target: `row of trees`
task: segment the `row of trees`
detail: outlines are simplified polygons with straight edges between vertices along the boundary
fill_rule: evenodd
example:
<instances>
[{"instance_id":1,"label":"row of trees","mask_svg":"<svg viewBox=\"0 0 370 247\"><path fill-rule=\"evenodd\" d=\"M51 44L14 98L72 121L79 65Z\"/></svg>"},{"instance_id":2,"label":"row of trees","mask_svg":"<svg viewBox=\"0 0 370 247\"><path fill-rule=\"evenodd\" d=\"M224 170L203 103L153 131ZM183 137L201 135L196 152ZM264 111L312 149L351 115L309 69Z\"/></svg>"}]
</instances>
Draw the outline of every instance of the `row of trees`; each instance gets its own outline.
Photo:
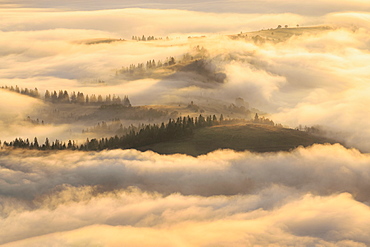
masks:
<instances>
[{"instance_id":1,"label":"row of trees","mask_svg":"<svg viewBox=\"0 0 370 247\"><path fill-rule=\"evenodd\" d=\"M277 25L279 26L275 29L279 29L282 28L282 25ZM288 25L283 26L286 28L288 28ZM297 24L296 27L299 28L299 24Z\"/></svg>"},{"instance_id":2,"label":"row of trees","mask_svg":"<svg viewBox=\"0 0 370 247\"><path fill-rule=\"evenodd\" d=\"M149 60L145 63L138 63L137 65L133 64L131 64L127 67L122 67L122 69L118 71L117 72L118 75L118 72L122 74L123 73L128 73L141 72L145 70L148 70L163 67L170 66L176 64L176 61L174 57L169 57L163 62L160 60L159 59L156 63L155 60Z\"/></svg>"},{"instance_id":3,"label":"row of trees","mask_svg":"<svg viewBox=\"0 0 370 247\"><path fill-rule=\"evenodd\" d=\"M256 113L254 118L253 121L254 123L263 124L274 126L275 126L275 125L275 123L271 120L262 116L261 118L258 114L259 113ZM280 126L281 125L277 125L276 126Z\"/></svg>"},{"instance_id":4,"label":"row of trees","mask_svg":"<svg viewBox=\"0 0 370 247\"><path fill-rule=\"evenodd\" d=\"M203 59L208 56L208 52L205 48L198 45L193 47L190 53L186 53L181 57L177 59L178 61L173 57L172 56L168 57L167 57L165 61L158 60L158 61L153 60L149 60L144 63L132 64L126 67L122 67L122 68L116 71L116 75L121 74L129 74L142 73L146 70L147 71L153 69L170 66L175 64L193 60L196 59Z\"/></svg>"},{"instance_id":5,"label":"row of trees","mask_svg":"<svg viewBox=\"0 0 370 247\"><path fill-rule=\"evenodd\" d=\"M99 109L103 111L113 111L115 115L116 113L117 118L119 116L125 118L123 119L140 120L147 120L151 121L158 118L162 117L169 116L169 118L174 118L178 116L178 112L176 111L171 112L150 108L145 107L141 106L133 107L126 107L121 104L111 104L107 105L101 105ZM97 112L98 115L101 112Z\"/></svg>"},{"instance_id":6,"label":"row of trees","mask_svg":"<svg viewBox=\"0 0 370 247\"><path fill-rule=\"evenodd\" d=\"M118 135L122 135L132 132L130 131L134 131L136 132L143 128L145 128L145 124L141 124L138 126L134 126L132 123L129 127L123 126L123 125L119 118L115 118L117 119L114 119L109 122L104 121L100 122L96 125L82 130L82 133L107 133L112 132L112 131Z\"/></svg>"},{"instance_id":7,"label":"row of trees","mask_svg":"<svg viewBox=\"0 0 370 247\"><path fill-rule=\"evenodd\" d=\"M39 98L40 96L39 92L37 88L33 89L24 88L20 88L16 85L15 87L11 86L10 87L6 86L2 86L1 88L7 90L18 93L25 95L31 96L32 97Z\"/></svg>"},{"instance_id":8,"label":"row of trees","mask_svg":"<svg viewBox=\"0 0 370 247\"><path fill-rule=\"evenodd\" d=\"M315 135L322 134L324 130L319 126L318 125L309 127L307 126L302 127L302 125L299 125L296 129L300 131L304 131L311 134L317 134Z\"/></svg>"},{"instance_id":9,"label":"row of trees","mask_svg":"<svg viewBox=\"0 0 370 247\"><path fill-rule=\"evenodd\" d=\"M142 37L138 36L132 36L132 40L141 41L146 41L159 40L163 40L162 37L156 38L158 37L151 36L145 37L143 34ZM166 40L169 40L169 37L166 37Z\"/></svg>"},{"instance_id":10,"label":"row of trees","mask_svg":"<svg viewBox=\"0 0 370 247\"><path fill-rule=\"evenodd\" d=\"M96 96L95 94L85 96L82 92L77 92L77 95L74 91L70 94L65 90L60 90L58 94L56 91L50 92L46 89L44 100L53 103L67 103L90 104L121 104L126 107L131 107L131 104L129 99L127 95L122 99L118 96L114 95L106 95L104 99L101 95Z\"/></svg>"},{"instance_id":11,"label":"row of trees","mask_svg":"<svg viewBox=\"0 0 370 247\"><path fill-rule=\"evenodd\" d=\"M185 117L179 117L176 119L171 119L166 123L141 125L137 127L132 125L121 129L124 134L120 135L116 135L109 138L102 138L98 139L94 138L90 140L88 139L83 143L79 145L76 141L70 140L67 142L62 142L58 140L51 142L48 137L43 144L39 144L38 140L35 136L33 142L28 139L16 138L14 141L2 143L4 147L8 147L41 150L61 150L68 149L73 150L96 151L107 149L116 149L120 148L124 149L131 148L137 148L161 142L181 139L190 136L193 132L194 129L206 127L221 124L226 122L231 124L237 120L229 119L225 120L221 114L218 120L215 115L205 117L201 115L194 118L189 116ZM259 117L257 113L253 121L254 123L274 125L273 121L263 117ZM107 128L106 123L102 123L102 128ZM316 130L312 128L311 131ZM117 118L115 121L119 121ZM281 125L276 125L281 127Z\"/></svg>"},{"instance_id":12,"label":"row of trees","mask_svg":"<svg viewBox=\"0 0 370 247\"><path fill-rule=\"evenodd\" d=\"M125 107L131 107L130 101L127 95L122 99L118 96L114 95L106 95L103 99L103 96L94 94L85 96L83 92L75 92L69 93L65 90L53 91L45 90L44 100L53 103L68 103L91 104L96 104L100 105L107 104L119 104ZM18 86L13 87L13 86L7 87L9 86L3 86L0 88L7 90L36 98L41 98L38 89L19 88Z\"/></svg>"},{"instance_id":13,"label":"row of trees","mask_svg":"<svg viewBox=\"0 0 370 247\"><path fill-rule=\"evenodd\" d=\"M8 147L43 150L65 150L63 149L77 150L94 151L108 149L115 149L120 148L124 149L131 148L136 148L160 142L180 139L188 136L192 134L194 129L220 124L224 121L222 114L219 119L214 115L205 117L201 115L194 118L189 116L185 117L179 117L176 119L169 119L168 123L142 125L140 129L136 130L133 128L126 134L121 136L115 135L114 137L88 140L82 144L78 145L77 142L70 140L67 143L56 140L51 143L47 137L43 144L40 144L35 136L33 142L28 139L24 140L21 138L17 138L13 141L3 143L4 146Z\"/></svg>"}]
</instances>

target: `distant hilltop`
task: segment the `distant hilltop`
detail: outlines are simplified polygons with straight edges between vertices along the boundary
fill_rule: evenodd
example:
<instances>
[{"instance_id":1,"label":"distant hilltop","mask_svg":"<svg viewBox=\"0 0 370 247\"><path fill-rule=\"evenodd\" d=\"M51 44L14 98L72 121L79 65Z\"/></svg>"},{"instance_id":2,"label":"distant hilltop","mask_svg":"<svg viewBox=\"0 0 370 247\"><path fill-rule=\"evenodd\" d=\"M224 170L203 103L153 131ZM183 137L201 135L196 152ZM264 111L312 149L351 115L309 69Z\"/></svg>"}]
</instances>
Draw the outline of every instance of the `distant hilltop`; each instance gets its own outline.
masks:
<instances>
[{"instance_id":1,"label":"distant hilltop","mask_svg":"<svg viewBox=\"0 0 370 247\"><path fill-rule=\"evenodd\" d=\"M330 26L319 26L301 27L298 25L294 27L290 27L287 25L281 26L283 25L279 25L275 28L263 29L258 31L246 32L241 32L238 34L228 35L229 38L234 39L245 39L254 41L256 43L263 43L267 41L276 43L285 41L286 40L293 36L299 36L305 34L316 34L330 30L333 30L334 28Z\"/></svg>"}]
</instances>

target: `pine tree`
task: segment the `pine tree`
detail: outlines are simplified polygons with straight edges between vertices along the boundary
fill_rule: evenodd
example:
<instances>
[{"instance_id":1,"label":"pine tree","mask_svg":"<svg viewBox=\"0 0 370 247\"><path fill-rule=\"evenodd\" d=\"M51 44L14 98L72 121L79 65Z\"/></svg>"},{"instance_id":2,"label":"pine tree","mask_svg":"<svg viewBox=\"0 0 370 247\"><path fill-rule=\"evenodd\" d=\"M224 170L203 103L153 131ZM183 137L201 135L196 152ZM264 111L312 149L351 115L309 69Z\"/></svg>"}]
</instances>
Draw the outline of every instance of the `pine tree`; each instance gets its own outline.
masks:
<instances>
[{"instance_id":1,"label":"pine tree","mask_svg":"<svg viewBox=\"0 0 370 247\"><path fill-rule=\"evenodd\" d=\"M46 89L45 96L45 101L51 101L51 96L49 91L47 90Z\"/></svg>"},{"instance_id":2,"label":"pine tree","mask_svg":"<svg viewBox=\"0 0 370 247\"><path fill-rule=\"evenodd\" d=\"M259 117L257 113L256 113L254 118L254 122L257 123L259 122Z\"/></svg>"},{"instance_id":3,"label":"pine tree","mask_svg":"<svg viewBox=\"0 0 370 247\"><path fill-rule=\"evenodd\" d=\"M51 102L56 103L57 103L58 99L57 92L54 90L53 94L51 96Z\"/></svg>"},{"instance_id":4,"label":"pine tree","mask_svg":"<svg viewBox=\"0 0 370 247\"><path fill-rule=\"evenodd\" d=\"M48 150L50 149L50 143L48 138L46 138L44 146L45 149Z\"/></svg>"},{"instance_id":5,"label":"pine tree","mask_svg":"<svg viewBox=\"0 0 370 247\"><path fill-rule=\"evenodd\" d=\"M221 124L224 120L223 114L221 114L220 117L220 122Z\"/></svg>"},{"instance_id":6,"label":"pine tree","mask_svg":"<svg viewBox=\"0 0 370 247\"><path fill-rule=\"evenodd\" d=\"M69 103L70 101L68 92L65 90L63 94L63 97L62 102L65 103Z\"/></svg>"},{"instance_id":7,"label":"pine tree","mask_svg":"<svg viewBox=\"0 0 370 247\"><path fill-rule=\"evenodd\" d=\"M37 150L39 147L39 146L37 138L35 136L33 145Z\"/></svg>"}]
</instances>

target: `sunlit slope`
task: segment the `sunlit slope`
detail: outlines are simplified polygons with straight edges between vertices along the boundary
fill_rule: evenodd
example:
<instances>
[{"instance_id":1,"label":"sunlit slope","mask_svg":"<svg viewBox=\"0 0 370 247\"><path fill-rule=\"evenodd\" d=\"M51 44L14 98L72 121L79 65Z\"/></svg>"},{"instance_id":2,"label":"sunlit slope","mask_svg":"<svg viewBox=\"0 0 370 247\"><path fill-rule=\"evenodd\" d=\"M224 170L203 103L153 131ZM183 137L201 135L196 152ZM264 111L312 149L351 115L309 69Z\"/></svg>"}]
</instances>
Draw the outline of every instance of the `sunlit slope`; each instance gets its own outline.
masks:
<instances>
[{"instance_id":1,"label":"sunlit slope","mask_svg":"<svg viewBox=\"0 0 370 247\"><path fill-rule=\"evenodd\" d=\"M316 143L320 144L327 143L335 143L335 141L296 130L260 124L238 124L236 125L222 125L204 128L195 130L193 136L184 140L164 142L151 145L140 148L138 150L151 150L161 154L168 154L181 153L196 156L207 153L219 149L232 149L238 151L242 151L247 150L255 152L267 152L286 151L301 146L309 146Z\"/></svg>"},{"instance_id":2,"label":"sunlit slope","mask_svg":"<svg viewBox=\"0 0 370 247\"><path fill-rule=\"evenodd\" d=\"M221 58L222 56L211 56L208 50L214 45L215 37L202 36L202 37L188 39L188 41L183 40L179 43L172 43L172 41L165 41L161 40L153 41L128 41L128 43L134 42L145 47L183 46L188 45L192 47L189 51L181 56L170 57L174 60L169 58L160 62L154 58L149 61L142 61L142 63L135 64L117 69L115 78L127 80L136 80L145 78L149 78L180 81L184 81L192 83L196 82L207 83L201 86L209 86L213 83L223 83L227 77L221 64L229 59L233 60L232 56L225 58ZM315 35L332 30L334 28L327 26L314 26L312 27L286 27L272 28L249 32L242 32L238 34L228 35L227 37L233 40L238 40L258 45L262 45L266 43L273 44L284 42L294 36L307 35ZM106 40L97 39L84 43L89 44L106 42ZM224 40L220 38L217 42Z\"/></svg>"},{"instance_id":3,"label":"sunlit slope","mask_svg":"<svg viewBox=\"0 0 370 247\"><path fill-rule=\"evenodd\" d=\"M308 35L313 35L321 33L333 29L332 27L328 26L323 26L301 27L289 27L281 26L283 27L275 28L265 29L258 31L249 32L243 33L243 32L236 35L230 35L229 37L233 39L251 39L256 42L259 43L267 41L274 42L282 42L288 39L293 36Z\"/></svg>"}]
</instances>

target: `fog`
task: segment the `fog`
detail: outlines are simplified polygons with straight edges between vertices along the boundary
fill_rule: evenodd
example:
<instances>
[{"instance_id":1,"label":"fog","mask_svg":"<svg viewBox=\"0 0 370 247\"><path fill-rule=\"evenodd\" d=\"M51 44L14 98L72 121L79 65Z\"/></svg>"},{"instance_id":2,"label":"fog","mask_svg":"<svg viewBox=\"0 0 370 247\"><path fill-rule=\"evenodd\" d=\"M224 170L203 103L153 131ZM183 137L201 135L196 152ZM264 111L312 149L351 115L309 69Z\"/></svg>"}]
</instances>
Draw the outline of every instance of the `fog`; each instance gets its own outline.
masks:
<instances>
[{"instance_id":1,"label":"fog","mask_svg":"<svg viewBox=\"0 0 370 247\"><path fill-rule=\"evenodd\" d=\"M134 150L118 150L95 153L71 152L57 152L53 153L13 151L1 154L1 227L7 230L0 233L2 243L6 246L86 245L98 243L106 247L121 244L152 246L158 244L200 246L219 243L223 245L262 245L275 244L284 246L299 243L306 245L322 244L326 246L367 246L370 242L368 230L370 213L368 204L370 199L368 191L370 172L369 168L370 156L338 145L316 145L309 148L300 148L291 152L265 154L239 153L229 150L218 151L196 158L183 155L164 156L149 152L142 153Z\"/></svg>"},{"instance_id":2,"label":"fog","mask_svg":"<svg viewBox=\"0 0 370 247\"><path fill-rule=\"evenodd\" d=\"M33 199L39 195L46 193L56 187L66 184L73 186L100 186L101 191L134 186L145 191L156 191L164 194L179 193L186 195L194 194L203 196L224 195L232 195L248 193L252 193L256 190L276 184L322 195L338 192L350 192L360 200L365 201L370 199L367 191L369 172L368 168L369 158L367 154L362 154L355 150L348 150L338 144L334 145L318 145L306 149L300 148L289 153L268 154L236 153L227 150L214 152L208 155L195 158L183 155L163 156L150 152L144 154L134 150L120 151L103 151L98 153L70 152L58 152L45 155L41 152L14 152L15 156L9 156L2 153L1 161L2 167L6 169L6 179L1 189L3 195L10 195L15 198L24 199Z\"/></svg>"},{"instance_id":3,"label":"fog","mask_svg":"<svg viewBox=\"0 0 370 247\"><path fill-rule=\"evenodd\" d=\"M294 1L235 1L223 0L212 3L201 1L115 1L96 2L76 1L0 1L0 86L37 89L43 97L46 90L121 96L128 95L133 106L147 105L166 112L158 118L130 119L120 115L123 124L156 123L181 114L197 114L186 109L191 100L205 110L205 114L230 114L224 108L241 96L250 109L290 128L301 126L321 126L322 134L344 144L316 145L284 152L266 153L236 152L232 150L220 150L196 157L179 154L168 155L132 150L106 150L98 152L63 151L42 151L4 148L0 150L0 244L7 246L298 246L369 246L370 160L369 88L370 70L370 18L368 1L314 1L298 4ZM47 138L65 141L71 139L80 141L96 137L93 132L80 133L102 121L109 121L118 116L115 112L101 111L98 106L85 104L55 104L0 88L0 139L2 143L18 137L32 140L36 136L41 144ZM177 64L137 73L125 73L125 68L152 60L166 62L172 56ZM132 40L132 36L141 36L158 38L150 41Z\"/></svg>"},{"instance_id":4,"label":"fog","mask_svg":"<svg viewBox=\"0 0 370 247\"><path fill-rule=\"evenodd\" d=\"M38 88L42 95L45 90L57 90L79 91L90 94L94 93L128 95L134 105L181 103L187 104L191 100L206 97L233 103L236 97L242 97L250 106L271 114L274 121L291 127L321 125L330 130L329 136L335 136L347 145L365 151L370 150L367 140L370 136L369 126L364 116L370 114L365 106L369 103L367 82L370 71L366 62L369 58L369 27L364 21L370 17L367 13L326 13L322 18L288 13L261 15L243 13L235 14L194 12L186 10L121 9L94 11L66 11L55 9L26 9L15 8L2 10L4 20L1 24L0 54L3 59L1 77L2 85ZM213 71L225 74L226 80L222 83L208 83L206 79L190 73L179 73L171 77L143 78L128 80L115 75L123 67L154 59L163 61L172 56L178 59L198 45L207 49L209 55L207 59ZM298 24L304 26L310 24L330 24L334 29L294 36L289 38L281 36L286 41L278 43L255 44L252 40L233 40L222 34L232 34L265 28L276 28L278 24L294 27ZM153 35L164 40L144 42L131 41L133 35ZM86 42L100 38L127 40L89 45ZM47 131L52 138L67 139L72 136L61 135L60 129L56 127L55 131ZM188 39L188 36L206 35L204 39ZM73 125L61 127L65 129L81 128ZM17 135L6 135L13 139ZM45 138L46 134L38 137Z\"/></svg>"}]
</instances>

